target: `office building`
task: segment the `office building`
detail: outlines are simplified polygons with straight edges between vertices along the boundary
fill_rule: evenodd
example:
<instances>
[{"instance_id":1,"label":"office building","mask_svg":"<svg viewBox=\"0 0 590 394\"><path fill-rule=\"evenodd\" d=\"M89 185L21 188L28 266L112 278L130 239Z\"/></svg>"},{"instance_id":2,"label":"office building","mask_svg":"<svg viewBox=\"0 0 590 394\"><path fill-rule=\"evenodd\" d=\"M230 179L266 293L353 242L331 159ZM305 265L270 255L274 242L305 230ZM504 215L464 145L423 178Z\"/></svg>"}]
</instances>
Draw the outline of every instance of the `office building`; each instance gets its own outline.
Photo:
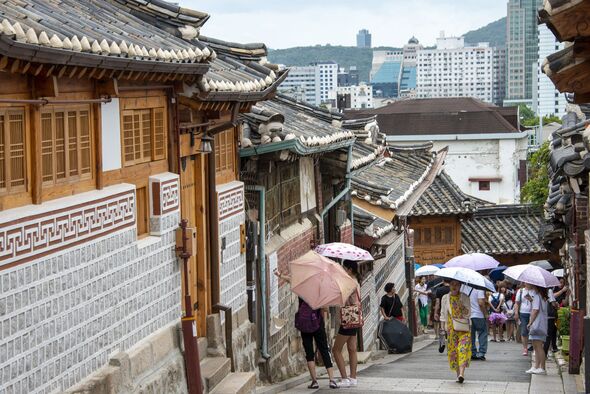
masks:
<instances>
[{"instance_id":1,"label":"office building","mask_svg":"<svg viewBox=\"0 0 590 394\"><path fill-rule=\"evenodd\" d=\"M550 79L542 72L541 67L546 57L559 50L563 49L564 45L558 41L545 24L538 25L539 47L539 53L537 65L537 72L534 86L533 87L533 103L532 108L534 112L541 116L554 115L561 117L565 114L566 103L565 95L559 93Z\"/></svg>"},{"instance_id":2,"label":"office building","mask_svg":"<svg viewBox=\"0 0 590 394\"><path fill-rule=\"evenodd\" d=\"M312 105L317 105L326 104L334 106L336 97L335 92L337 87L338 75L338 65L334 62L324 62L322 63L315 63L308 66L295 66L290 68L289 75L279 87L279 91L296 99Z\"/></svg>"},{"instance_id":3,"label":"office building","mask_svg":"<svg viewBox=\"0 0 590 394\"><path fill-rule=\"evenodd\" d=\"M356 66L352 66L347 70L344 68L339 68L337 79L337 84L340 88L340 86L350 86L359 84L359 75L358 70Z\"/></svg>"},{"instance_id":4,"label":"office building","mask_svg":"<svg viewBox=\"0 0 590 394\"><path fill-rule=\"evenodd\" d=\"M537 73L538 47L537 10L542 6L542 0L509 0L507 7L507 32L506 43L507 49L506 92L505 105L514 105L520 103L532 104L533 92L533 83Z\"/></svg>"},{"instance_id":5,"label":"office building","mask_svg":"<svg viewBox=\"0 0 590 394\"><path fill-rule=\"evenodd\" d=\"M372 86L362 83L360 85L344 86L339 86L337 89L337 106L339 110L355 109L366 109L373 108L373 91Z\"/></svg>"},{"instance_id":6,"label":"office building","mask_svg":"<svg viewBox=\"0 0 590 394\"><path fill-rule=\"evenodd\" d=\"M360 29L356 37L357 43L356 47L361 48L371 48L372 44L371 42L372 38L370 32L366 29Z\"/></svg>"}]
</instances>

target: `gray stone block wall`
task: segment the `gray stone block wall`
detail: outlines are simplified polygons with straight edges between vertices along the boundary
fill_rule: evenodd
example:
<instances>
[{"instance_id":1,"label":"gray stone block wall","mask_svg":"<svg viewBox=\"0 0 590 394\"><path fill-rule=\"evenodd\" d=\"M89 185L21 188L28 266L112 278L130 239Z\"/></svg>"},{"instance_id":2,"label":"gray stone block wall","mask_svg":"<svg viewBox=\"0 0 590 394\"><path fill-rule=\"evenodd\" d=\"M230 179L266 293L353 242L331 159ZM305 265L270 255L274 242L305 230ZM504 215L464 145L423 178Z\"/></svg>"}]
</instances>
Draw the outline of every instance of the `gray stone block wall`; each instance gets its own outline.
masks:
<instances>
[{"instance_id":1,"label":"gray stone block wall","mask_svg":"<svg viewBox=\"0 0 590 394\"><path fill-rule=\"evenodd\" d=\"M130 348L139 341L164 326L179 319L181 314L179 265L174 251L175 241L174 231L179 222L180 214L176 211L161 217L161 236L137 240L135 227L131 227L84 243L78 246L0 271L0 394L17 393L48 393L65 390L104 365L113 354Z\"/></svg>"}]
</instances>

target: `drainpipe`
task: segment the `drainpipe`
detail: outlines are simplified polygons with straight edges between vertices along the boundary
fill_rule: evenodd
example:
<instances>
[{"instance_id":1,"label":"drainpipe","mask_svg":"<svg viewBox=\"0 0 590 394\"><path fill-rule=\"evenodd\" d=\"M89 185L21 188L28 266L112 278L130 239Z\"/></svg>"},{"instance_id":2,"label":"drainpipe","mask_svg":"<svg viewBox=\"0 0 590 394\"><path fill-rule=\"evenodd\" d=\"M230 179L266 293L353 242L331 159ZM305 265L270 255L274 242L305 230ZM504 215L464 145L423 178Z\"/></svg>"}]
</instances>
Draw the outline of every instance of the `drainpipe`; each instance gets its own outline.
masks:
<instances>
[{"instance_id":1,"label":"drainpipe","mask_svg":"<svg viewBox=\"0 0 590 394\"><path fill-rule=\"evenodd\" d=\"M261 284L257 288L260 292L260 303L257 303L258 308L258 313L260 313L259 330L261 340L260 353L266 363L270 357L268 350L268 329L267 302L266 291L267 287L266 280L267 274L266 270L265 251L265 238L266 234L265 225L265 187L258 185L246 185L245 190L250 191L259 192L259 218L259 241L258 254L259 264L257 272Z\"/></svg>"},{"instance_id":2,"label":"drainpipe","mask_svg":"<svg viewBox=\"0 0 590 394\"><path fill-rule=\"evenodd\" d=\"M350 192L351 180L351 173L352 151L353 148L351 144L348 148L347 160L346 173L346 177L345 188L325 206L321 213L322 224L325 216L331 208ZM350 217L352 223L353 212L351 208Z\"/></svg>"},{"instance_id":3,"label":"drainpipe","mask_svg":"<svg viewBox=\"0 0 590 394\"><path fill-rule=\"evenodd\" d=\"M209 225L210 258L211 282L211 304L214 305L220 303L220 259L218 223L218 208L217 203L216 180L215 144L214 137L211 141L211 147L212 151L207 155L208 171L208 195Z\"/></svg>"}]
</instances>

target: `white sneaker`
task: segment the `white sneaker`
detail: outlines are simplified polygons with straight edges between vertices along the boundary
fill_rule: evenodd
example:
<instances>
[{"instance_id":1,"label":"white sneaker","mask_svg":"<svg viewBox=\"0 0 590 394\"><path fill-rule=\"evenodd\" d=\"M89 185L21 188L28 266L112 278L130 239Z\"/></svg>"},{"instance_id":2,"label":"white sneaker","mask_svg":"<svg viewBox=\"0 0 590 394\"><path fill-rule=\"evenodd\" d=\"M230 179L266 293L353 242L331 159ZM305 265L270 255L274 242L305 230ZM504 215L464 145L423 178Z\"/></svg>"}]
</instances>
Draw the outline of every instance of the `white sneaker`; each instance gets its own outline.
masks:
<instances>
[{"instance_id":1,"label":"white sneaker","mask_svg":"<svg viewBox=\"0 0 590 394\"><path fill-rule=\"evenodd\" d=\"M346 378L344 379L340 379L338 383L338 387L342 388L349 387L351 386L351 382L350 379Z\"/></svg>"},{"instance_id":2,"label":"white sneaker","mask_svg":"<svg viewBox=\"0 0 590 394\"><path fill-rule=\"evenodd\" d=\"M535 369L532 373L538 375L545 375L547 374L546 370L545 370L541 368L537 368L539 369Z\"/></svg>"},{"instance_id":3,"label":"white sneaker","mask_svg":"<svg viewBox=\"0 0 590 394\"><path fill-rule=\"evenodd\" d=\"M536 368L532 367L530 369L525 372L525 373L530 374L534 374L536 370Z\"/></svg>"},{"instance_id":4,"label":"white sneaker","mask_svg":"<svg viewBox=\"0 0 590 394\"><path fill-rule=\"evenodd\" d=\"M351 387L356 387L357 385L357 379L349 378L350 386Z\"/></svg>"}]
</instances>

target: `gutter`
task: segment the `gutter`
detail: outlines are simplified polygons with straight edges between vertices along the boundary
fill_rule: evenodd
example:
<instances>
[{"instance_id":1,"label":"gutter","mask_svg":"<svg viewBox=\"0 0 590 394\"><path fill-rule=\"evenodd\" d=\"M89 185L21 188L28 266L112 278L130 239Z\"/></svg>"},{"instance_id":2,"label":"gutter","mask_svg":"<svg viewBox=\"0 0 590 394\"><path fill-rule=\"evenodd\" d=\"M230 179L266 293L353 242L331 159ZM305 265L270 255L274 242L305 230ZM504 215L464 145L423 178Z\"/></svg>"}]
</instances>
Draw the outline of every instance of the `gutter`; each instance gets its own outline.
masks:
<instances>
[{"instance_id":1,"label":"gutter","mask_svg":"<svg viewBox=\"0 0 590 394\"><path fill-rule=\"evenodd\" d=\"M254 147L240 149L240 157L243 158L287 150L293 153L303 156L319 153L337 150L343 148L351 148L355 141L354 139L350 139L336 142L321 146L308 146L304 144L298 139L294 139L292 140L284 141L261 145Z\"/></svg>"},{"instance_id":2,"label":"gutter","mask_svg":"<svg viewBox=\"0 0 590 394\"><path fill-rule=\"evenodd\" d=\"M510 139L518 139L528 137L528 131L522 131L524 132L506 133L493 133L483 134L479 133L467 134L447 134L425 135L386 135L386 141L389 142L421 141L446 141L469 140Z\"/></svg>"}]
</instances>

